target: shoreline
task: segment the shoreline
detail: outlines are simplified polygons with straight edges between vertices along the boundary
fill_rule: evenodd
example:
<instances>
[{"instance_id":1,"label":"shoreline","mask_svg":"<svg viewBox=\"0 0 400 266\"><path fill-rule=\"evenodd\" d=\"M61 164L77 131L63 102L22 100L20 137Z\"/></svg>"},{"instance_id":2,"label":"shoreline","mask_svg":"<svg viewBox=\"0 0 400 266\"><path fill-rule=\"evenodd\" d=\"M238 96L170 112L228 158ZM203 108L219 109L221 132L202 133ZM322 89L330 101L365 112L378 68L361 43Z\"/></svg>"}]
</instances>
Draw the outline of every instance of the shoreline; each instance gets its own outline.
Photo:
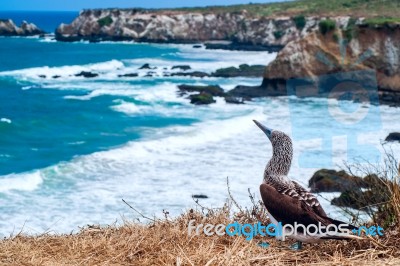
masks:
<instances>
[{"instance_id":1,"label":"shoreline","mask_svg":"<svg viewBox=\"0 0 400 266\"><path fill-rule=\"evenodd\" d=\"M232 41L215 41L211 40L198 42L200 41L162 41L140 40L132 40L131 38L121 39L112 39L114 38L98 40L82 39L64 41L56 39L56 33L47 32L45 33L26 36L21 36L17 35L13 36L4 35L0 35L0 38L41 38L39 39L51 38L52 41L71 43L116 43L114 44L124 43L156 45L171 45L175 44L180 45L186 45L193 46L194 48L199 48L204 47L208 50L221 50L234 51L265 52L273 53L278 52L283 49L284 46L280 45L256 45L250 44L236 43ZM194 47L194 46L201 46L201 47Z\"/></svg>"},{"instance_id":2,"label":"shoreline","mask_svg":"<svg viewBox=\"0 0 400 266\"><path fill-rule=\"evenodd\" d=\"M273 46L269 47L259 46L246 46L238 45L232 42L218 41L185 43L179 42L139 42L131 40L119 41L112 41L106 40L93 42L80 40L69 43L108 44L122 44L120 43L131 44L158 45L186 45L194 49L218 50L246 52L261 52L276 53L275 49L279 50L284 48ZM242 103L242 99L247 99L267 97L286 96L290 96L286 91L286 83L291 79L286 79L280 78L274 79L262 78L260 75L260 85L256 86L248 86L239 84L226 95L241 99L237 100L233 99L231 103ZM378 86L377 91L379 98L379 104L394 107L400 107L400 92ZM177 76L198 78L211 77L218 77L222 78L225 76L215 76L214 73L204 73L193 68L191 71L184 71L177 73L172 73L172 76ZM39 39L50 39L50 41L61 42L55 39L55 34L47 34L45 35L23 36L1 36L0 38L16 38ZM87 78L95 78L97 74L89 72L82 72L75 75L81 75ZM119 76L121 78L128 77L133 78L137 76L127 73ZM226 76L226 78L237 77L257 77L238 74L233 76ZM329 97L341 100L340 93L337 97L333 95ZM361 99L357 98L352 101L357 101ZM317 95L312 95L308 97L314 97ZM321 98L328 98L322 95ZM147 76L152 77L152 73ZM164 76L169 78L169 74ZM275 60L269 63L274 63ZM266 68L270 67L267 64ZM238 49L233 48L238 47ZM365 100L360 101L365 102Z\"/></svg>"}]
</instances>

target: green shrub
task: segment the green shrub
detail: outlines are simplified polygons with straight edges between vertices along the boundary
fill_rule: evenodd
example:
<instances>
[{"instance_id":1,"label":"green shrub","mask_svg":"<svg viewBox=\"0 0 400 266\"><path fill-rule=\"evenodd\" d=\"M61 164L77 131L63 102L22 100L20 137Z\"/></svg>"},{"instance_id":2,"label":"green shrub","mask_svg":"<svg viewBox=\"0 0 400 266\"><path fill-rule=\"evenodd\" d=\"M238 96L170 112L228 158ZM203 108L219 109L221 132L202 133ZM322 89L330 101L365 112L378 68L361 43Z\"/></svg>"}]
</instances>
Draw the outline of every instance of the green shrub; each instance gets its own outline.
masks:
<instances>
[{"instance_id":1,"label":"green shrub","mask_svg":"<svg viewBox=\"0 0 400 266\"><path fill-rule=\"evenodd\" d=\"M281 31L276 31L274 32L273 33L273 34L276 39L279 39L285 34Z\"/></svg>"},{"instance_id":2,"label":"green shrub","mask_svg":"<svg viewBox=\"0 0 400 266\"><path fill-rule=\"evenodd\" d=\"M100 26L100 27L109 26L113 23L113 19L109 16L105 17L104 17L100 19L97 21Z\"/></svg>"},{"instance_id":3,"label":"green shrub","mask_svg":"<svg viewBox=\"0 0 400 266\"><path fill-rule=\"evenodd\" d=\"M348 22L347 24L347 28L350 28L355 26L357 21L357 19L352 17L351 17Z\"/></svg>"},{"instance_id":4,"label":"green shrub","mask_svg":"<svg viewBox=\"0 0 400 266\"><path fill-rule=\"evenodd\" d=\"M335 30L336 26L336 22L335 21L330 19L328 19L320 21L319 26L319 30L321 34L325 35L325 34L334 30Z\"/></svg>"},{"instance_id":5,"label":"green shrub","mask_svg":"<svg viewBox=\"0 0 400 266\"><path fill-rule=\"evenodd\" d=\"M346 27L343 31L343 35L346 40L350 42L353 38L356 33L356 29L357 29L356 25L357 19L351 17L348 22Z\"/></svg>"},{"instance_id":6,"label":"green shrub","mask_svg":"<svg viewBox=\"0 0 400 266\"><path fill-rule=\"evenodd\" d=\"M400 18L384 17L376 17L374 18L370 18L365 20L364 23L366 25L371 26L369 27L385 26L392 24L395 24L400 23Z\"/></svg>"},{"instance_id":7,"label":"green shrub","mask_svg":"<svg viewBox=\"0 0 400 266\"><path fill-rule=\"evenodd\" d=\"M306 19L304 15L300 15L293 17L293 22L294 20L297 29L301 30L305 27L306 23Z\"/></svg>"},{"instance_id":8,"label":"green shrub","mask_svg":"<svg viewBox=\"0 0 400 266\"><path fill-rule=\"evenodd\" d=\"M346 8L351 8L353 6L352 3L351 3L346 2L341 5Z\"/></svg>"},{"instance_id":9,"label":"green shrub","mask_svg":"<svg viewBox=\"0 0 400 266\"><path fill-rule=\"evenodd\" d=\"M339 42L339 34L336 32L334 32L333 35L333 39L335 42Z\"/></svg>"},{"instance_id":10,"label":"green shrub","mask_svg":"<svg viewBox=\"0 0 400 266\"><path fill-rule=\"evenodd\" d=\"M348 28L344 30L343 31L343 35L346 40L350 42L353 38L353 29L349 28L351 29Z\"/></svg>"},{"instance_id":11,"label":"green shrub","mask_svg":"<svg viewBox=\"0 0 400 266\"><path fill-rule=\"evenodd\" d=\"M241 28L243 31L247 31L248 30L247 25L245 20L242 20L240 24L241 24Z\"/></svg>"}]
</instances>

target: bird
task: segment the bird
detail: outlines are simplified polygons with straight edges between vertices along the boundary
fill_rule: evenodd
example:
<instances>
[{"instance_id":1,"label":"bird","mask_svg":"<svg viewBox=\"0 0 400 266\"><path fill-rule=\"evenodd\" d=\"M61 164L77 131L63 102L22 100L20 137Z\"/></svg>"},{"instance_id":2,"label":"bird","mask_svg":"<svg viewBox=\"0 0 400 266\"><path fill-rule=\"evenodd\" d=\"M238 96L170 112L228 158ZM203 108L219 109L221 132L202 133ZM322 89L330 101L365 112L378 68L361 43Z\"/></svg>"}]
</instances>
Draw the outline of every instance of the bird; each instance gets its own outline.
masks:
<instances>
[{"instance_id":1,"label":"bird","mask_svg":"<svg viewBox=\"0 0 400 266\"><path fill-rule=\"evenodd\" d=\"M355 232L359 229L354 226L328 217L317 198L298 183L292 180L288 177L293 157L293 146L291 138L284 132L268 128L256 120L252 121L262 130L269 139L272 145L273 153L271 158L265 168L263 181L260 187L260 193L269 217L273 224L290 225L300 224L306 227L310 225L319 225L326 226L333 225L340 229L346 229L345 233L339 230L338 234L325 231L310 234L301 227L293 234L287 235L297 241L291 248L298 250L302 248L302 243L316 243L328 239L361 239L359 236L349 234L351 231ZM278 239L283 240L281 236L277 236Z\"/></svg>"}]
</instances>

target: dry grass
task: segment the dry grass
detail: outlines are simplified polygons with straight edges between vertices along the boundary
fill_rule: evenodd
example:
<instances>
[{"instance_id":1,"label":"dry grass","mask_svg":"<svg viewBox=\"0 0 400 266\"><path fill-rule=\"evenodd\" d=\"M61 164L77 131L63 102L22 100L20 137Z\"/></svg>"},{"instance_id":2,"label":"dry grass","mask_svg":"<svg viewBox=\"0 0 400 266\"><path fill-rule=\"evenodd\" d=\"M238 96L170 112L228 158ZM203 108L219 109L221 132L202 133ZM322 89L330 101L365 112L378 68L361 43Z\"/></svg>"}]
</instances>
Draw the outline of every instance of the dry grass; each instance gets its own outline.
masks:
<instances>
[{"instance_id":1,"label":"dry grass","mask_svg":"<svg viewBox=\"0 0 400 266\"><path fill-rule=\"evenodd\" d=\"M380 237L369 237L362 240L340 241L329 240L319 244L305 244L302 251L294 251L288 248L292 241L280 242L273 238L257 236L250 241L246 241L244 236L222 236L188 235L188 224L190 220L195 220L195 224L228 224L237 220L240 224L261 222L265 224L269 222L266 218L264 207L250 196L254 207L250 209L244 209L237 205L235 201L231 196L231 204L227 204L221 209L206 209L199 205L201 210L190 210L178 217L172 219L167 217L160 220L152 220L147 224L135 222L118 227L114 226L103 228L96 226L87 227L77 234L69 235L52 235L30 236L19 235L0 241L0 265L7 265L236 265L375 265L400 265L400 190L399 182L400 176L400 170L397 159L389 155L384 163L385 167L379 172L377 168L373 168L386 183L391 195L384 208L376 214L381 216L382 222L390 218L391 222L385 230L385 235ZM266 249L257 244L267 242L271 245ZM232 203L239 210L232 213Z\"/></svg>"},{"instance_id":2,"label":"dry grass","mask_svg":"<svg viewBox=\"0 0 400 266\"><path fill-rule=\"evenodd\" d=\"M232 217L229 206L225 207L219 210L210 210L205 213L198 211L191 210L174 219L165 219L156 221L149 224L132 223L119 227L89 227L74 235L61 235L57 236L47 235L33 237L20 235L0 242L0 263L4 265L267 265L377 265L400 265L400 252L398 248L400 241L400 232L396 229L387 230L384 237L373 239L345 241L327 241L321 244L306 244L300 253L287 248L292 241L281 243L272 238L263 238L257 237L251 241L246 241L244 237L216 236L188 236L188 222L193 219L198 223L225 224L235 221L246 222L254 222L258 221L256 212L240 211ZM259 241L269 242L270 247L266 248L258 246Z\"/></svg>"}]
</instances>

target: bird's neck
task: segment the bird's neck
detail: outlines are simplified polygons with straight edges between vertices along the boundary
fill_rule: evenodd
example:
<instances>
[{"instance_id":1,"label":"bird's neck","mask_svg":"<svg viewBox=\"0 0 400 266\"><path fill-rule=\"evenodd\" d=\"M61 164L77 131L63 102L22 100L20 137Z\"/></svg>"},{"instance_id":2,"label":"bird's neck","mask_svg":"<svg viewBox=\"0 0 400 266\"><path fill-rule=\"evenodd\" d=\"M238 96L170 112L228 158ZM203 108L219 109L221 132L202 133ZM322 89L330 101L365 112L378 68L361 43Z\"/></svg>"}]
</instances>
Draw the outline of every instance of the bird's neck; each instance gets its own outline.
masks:
<instances>
[{"instance_id":1,"label":"bird's neck","mask_svg":"<svg viewBox=\"0 0 400 266\"><path fill-rule=\"evenodd\" d=\"M273 147L273 155L266 167L265 171L266 179L269 175L270 177L277 176L287 176L289 172L291 165L293 154L292 148L290 144L286 147L280 148Z\"/></svg>"}]
</instances>

